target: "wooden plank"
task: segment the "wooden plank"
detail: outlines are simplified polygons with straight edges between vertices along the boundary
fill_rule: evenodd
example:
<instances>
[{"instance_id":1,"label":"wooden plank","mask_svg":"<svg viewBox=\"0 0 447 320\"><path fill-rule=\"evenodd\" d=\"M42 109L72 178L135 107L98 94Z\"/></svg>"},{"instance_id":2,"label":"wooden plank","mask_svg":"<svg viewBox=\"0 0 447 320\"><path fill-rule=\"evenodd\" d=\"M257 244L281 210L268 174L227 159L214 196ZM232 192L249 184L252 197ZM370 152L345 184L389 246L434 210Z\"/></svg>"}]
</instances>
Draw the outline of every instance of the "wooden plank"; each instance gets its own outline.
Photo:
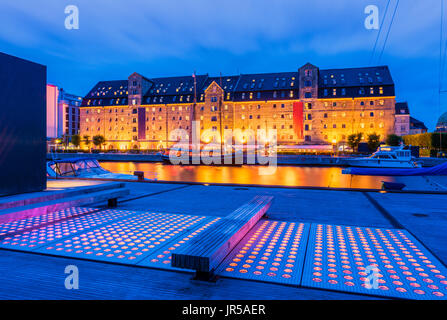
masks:
<instances>
[{"instance_id":1,"label":"wooden plank","mask_svg":"<svg viewBox=\"0 0 447 320\"><path fill-rule=\"evenodd\" d=\"M108 190L113 189L122 188L126 185L123 183L105 183L91 186L79 187L72 189L57 190L57 191L48 190L41 192L29 193L5 197L0 198L0 210L4 210L34 204L70 197L80 195Z\"/></svg>"},{"instance_id":2,"label":"wooden plank","mask_svg":"<svg viewBox=\"0 0 447 320\"><path fill-rule=\"evenodd\" d=\"M270 207L273 197L267 196L257 196L227 216L199 236L192 240L184 247L172 254L172 266L178 268L193 269L199 272L212 272L220 263L225 257L239 242L261 218Z\"/></svg>"},{"instance_id":3,"label":"wooden plank","mask_svg":"<svg viewBox=\"0 0 447 320\"><path fill-rule=\"evenodd\" d=\"M15 221L21 219L33 217L65 209L71 207L87 205L100 202L106 201L110 199L121 197L128 195L130 191L128 189L120 188L119 189L115 189L92 193L90 193L78 196L39 203L29 205L0 211L0 223L5 223Z\"/></svg>"}]
</instances>

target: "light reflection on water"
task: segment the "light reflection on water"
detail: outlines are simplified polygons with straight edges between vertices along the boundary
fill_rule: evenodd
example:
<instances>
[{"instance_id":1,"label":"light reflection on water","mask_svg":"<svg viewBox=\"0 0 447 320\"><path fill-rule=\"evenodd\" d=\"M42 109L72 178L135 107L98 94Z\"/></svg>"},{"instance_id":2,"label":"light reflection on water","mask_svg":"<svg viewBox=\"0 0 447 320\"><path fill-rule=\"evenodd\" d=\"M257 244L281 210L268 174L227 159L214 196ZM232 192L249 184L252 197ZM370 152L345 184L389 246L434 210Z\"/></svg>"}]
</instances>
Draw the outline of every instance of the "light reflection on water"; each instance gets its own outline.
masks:
<instances>
[{"instance_id":1,"label":"light reflection on water","mask_svg":"<svg viewBox=\"0 0 447 320\"><path fill-rule=\"evenodd\" d=\"M259 166L244 166L240 167L222 166L215 167L209 166L187 166L167 165L160 163L132 162L101 162L101 165L106 169L112 172L133 174L134 171L144 171L147 178L152 173L157 172L158 180L211 183L227 183L250 184L275 185L298 186L324 187L345 188L380 188L382 180L393 181L392 177L368 176L354 176L342 174L342 168L336 167L310 167L278 166L274 175L259 175Z\"/></svg>"}]
</instances>

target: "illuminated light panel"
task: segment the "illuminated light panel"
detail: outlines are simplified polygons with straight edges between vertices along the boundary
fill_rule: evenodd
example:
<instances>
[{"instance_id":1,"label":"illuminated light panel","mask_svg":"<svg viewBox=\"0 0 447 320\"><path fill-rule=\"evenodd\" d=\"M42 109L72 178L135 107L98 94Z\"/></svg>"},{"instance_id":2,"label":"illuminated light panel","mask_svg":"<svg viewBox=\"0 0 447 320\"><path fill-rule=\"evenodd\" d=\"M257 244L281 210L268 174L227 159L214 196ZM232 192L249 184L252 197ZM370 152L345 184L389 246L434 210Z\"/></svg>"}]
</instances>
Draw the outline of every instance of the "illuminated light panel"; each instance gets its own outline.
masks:
<instances>
[{"instance_id":1,"label":"illuminated light panel","mask_svg":"<svg viewBox=\"0 0 447 320\"><path fill-rule=\"evenodd\" d=\"M150 254L159 248L167 244L175 238L195 226L206 218L205 216L196 216L177 214L149 213L141 213L131 217L117 221L89 231L73 236L61 241L56 241L36 251L48 254L112 262L117 262L125 264L136 264Z\"/></svg>"},{"instance_id":2,"label":"illuminated light panel","mask_svg":"<svg viewBox=\"0 0 447 320\"><path fill-rule=\"evenodd\" d=\"M38 227L39 225L55 222L59 220L80 215L93 211L98 209L91 208L73 207L62 210L37 216L0 224L0 237L12 233L19 232L25 229Z\"/></svg>"},{"instance_id":3,"label":"illuminated light panel","mask_svg":"<svg viewBox=\"0 0 447 320\"><path fill-rule=\"evenodd\" d=\"M17 234L7 235L0 239L0 248L13 248L28 251L36 249L46 244L88 229L134 214L136 212L120 210L107 210L94 213L75 216L69 219L47 225L26 231ZM81 215L85 208L78 208Z\"/></svg>"},{"instance_id":4,"label":"illuminated light panel","mask_svg":"<svg viewBox=\"0 0 447 320\"><path fill-rule=\"evenodd\" d=\"M153 253L142 261L137 264L140 265L158 268L163 269L184 271L189 272L194 272L191 270L176 268L171 266L171 260L172 252L178 248L186 244L190 240L215 223L222 218L216 217L218 218L207 218L204 223L188 234L189 235L179 237L176 241L172 241L170 244L166 245Z\"/></svg>"},{"instance_id":5,"label":"illuminated light panel","mask_svg":"<svg viewBox=\"0 0 447 320\"><path fill-rule=\"evenodd\" d=\"M379 296L409 299L447 299L447 269L419 242L406 230L316 224L312 224L303 275L302 286ZM372 281L373 268L376 268L377 278L376 283ZM367 288L376 284L376 288Z\"/></svg>"},{"instance_id":6,"label":"illuminated light panel","mask_svg":"<svg viewBox=\"0 0 447 320\"><path fill-rule=\"evenodd\" d=\"M265 220L261 220L241 241L232 251L218 268L216 273L225 277L238 278L294 285L298 285L300 281L304 261L307 239L310 225L305 223L285 222Z\"/></svg>"}]
</instances>

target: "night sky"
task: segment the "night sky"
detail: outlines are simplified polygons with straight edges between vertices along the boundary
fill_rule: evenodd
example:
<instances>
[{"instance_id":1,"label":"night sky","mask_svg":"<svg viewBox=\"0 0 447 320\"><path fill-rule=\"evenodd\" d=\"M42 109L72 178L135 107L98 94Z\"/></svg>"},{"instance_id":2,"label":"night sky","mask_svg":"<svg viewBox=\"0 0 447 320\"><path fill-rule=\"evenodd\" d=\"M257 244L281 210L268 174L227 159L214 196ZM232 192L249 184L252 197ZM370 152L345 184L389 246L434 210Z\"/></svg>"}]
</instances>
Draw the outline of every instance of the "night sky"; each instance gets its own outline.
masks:
<instances>
[{"instance_id":1,"label":"night sky","mask_svg":"<svg viewBox=\"0 0 447 320\"><path fill-rule=\"evenodd\" d=\"M440 113L447 111L447 94L441 95L441 105L439 109L438 97L440 42L440 0L409 1L401 0L381 60L379 57L392 13L397 0L391 0L387 16L372 63L370 61L378 30L366 30L364 8L371 3L378 6L382 17L388 0L306 0L224 0L157 0L66 0L0 0L0 51L44 64L48 66L48 82L56 85L73 94L84 95L100 80L126 79L134 71L148 77L191 75L195 69L198 74L208 73L209 75L293 71L309 61L322 69L379 65L389 65L396 87L396 101L408 101L412 116L421 120L432 130ZM64 28L65 7L72 4L79 7L79 30L68 30ZM447 40L447 3L445 9L443 49ZM443 74L443 90L447 90L447 76Z\"/></svg>"}]
</instances>

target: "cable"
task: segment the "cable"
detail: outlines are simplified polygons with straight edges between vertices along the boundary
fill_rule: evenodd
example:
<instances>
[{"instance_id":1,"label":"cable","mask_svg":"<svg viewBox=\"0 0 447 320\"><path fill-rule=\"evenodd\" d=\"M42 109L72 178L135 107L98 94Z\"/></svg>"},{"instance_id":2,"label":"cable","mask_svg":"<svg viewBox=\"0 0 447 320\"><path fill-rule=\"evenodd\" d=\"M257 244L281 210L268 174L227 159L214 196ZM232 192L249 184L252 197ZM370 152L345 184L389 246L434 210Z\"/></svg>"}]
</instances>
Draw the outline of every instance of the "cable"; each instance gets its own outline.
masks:
<instances>
[{"instance_id":1,"label":"cable","mask_svg":"<svg viewBox=\"0 0 447 320\"><path fill-rule=\"evenodd\" d=\"M382 18L381 24L374 44L373 50L371 54L369 64L371 65L372 63L376 48L381 32L384 22L386 18L386 16L389 6L391 0L388 0L384 14Z\"/></svg>"},{"instance_id":2,"label":"cable","mask_svg":"<svg viewBox=\"0 0 447 320\"><path fill-rule=\"evenodd\" d=\"M380 63L385 47L388 39L395 16L400 0L397 0L396 6L393 13L390 24L388 30L385 40L384 44L383 45L382 50L379 57L379 63Z\"/></svg>"},{"instance_id":3,"label":"cable","mask_svg":"<svg viewBox=\"0 0 447 320\"><path fill-rule=\"evenodd\" d=\"M442 88L442 79L443 71L445 63L445 51L444 54L444 59L442 54L442 50L443 40L442 42L443 36L443 15L444 11L443 0L440 0L441 4L440 30L439 49L439 71L438 87L439 93L441 92Z\"/></svg>"}]
</instances>

